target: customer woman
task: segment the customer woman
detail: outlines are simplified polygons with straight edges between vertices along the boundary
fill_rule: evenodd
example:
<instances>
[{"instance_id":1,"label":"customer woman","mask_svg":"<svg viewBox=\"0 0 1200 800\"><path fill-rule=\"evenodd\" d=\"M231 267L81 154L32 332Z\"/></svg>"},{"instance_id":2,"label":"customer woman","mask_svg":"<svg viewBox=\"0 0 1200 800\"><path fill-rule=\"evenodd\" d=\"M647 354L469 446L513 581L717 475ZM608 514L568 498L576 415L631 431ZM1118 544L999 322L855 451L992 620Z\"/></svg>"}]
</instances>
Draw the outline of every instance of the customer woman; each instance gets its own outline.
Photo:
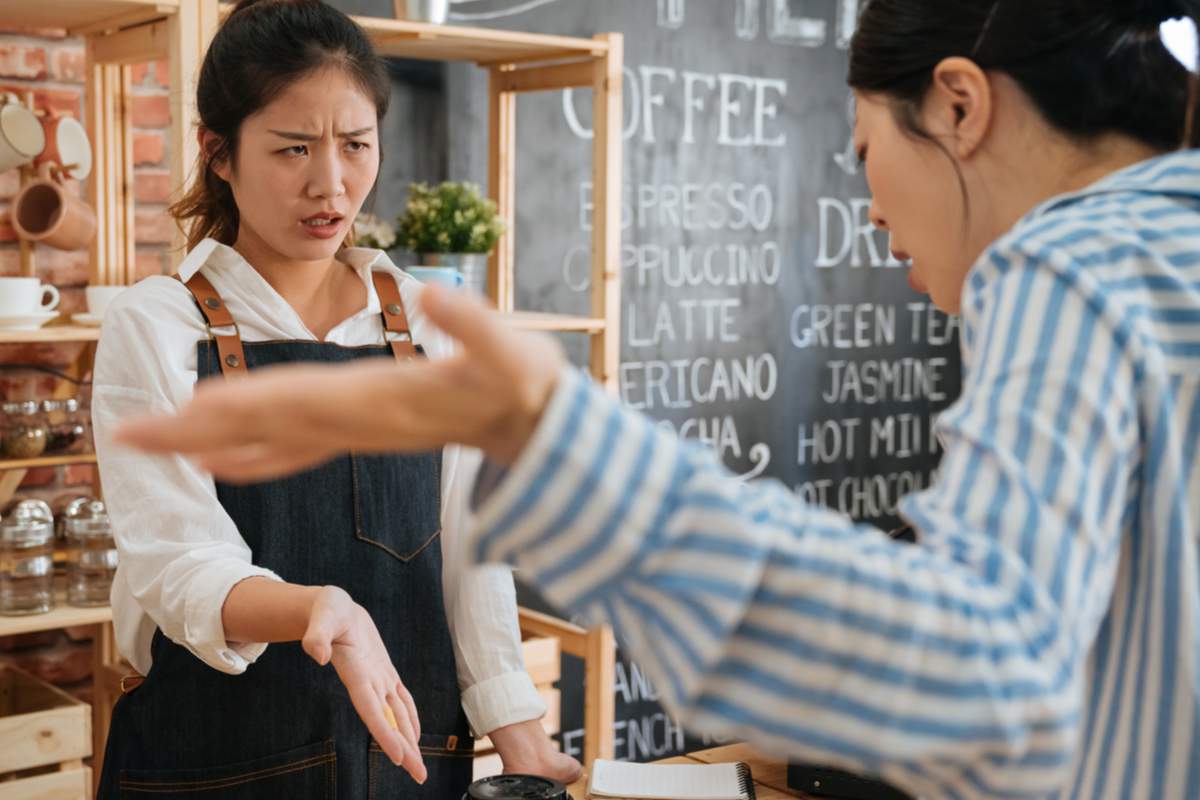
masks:
<instances>
[{"instance_id":1,"label":"customer woman","mask_svg":"<svg viewBox=\"0 0 1200 800\"><path fill-rule=\"evenodd\" d=\"M107 314L96 363L94 406L101 472L121 556L112 602L120 650L146 679L117 703L105 757L100 796L435 798L461 797L472 776L473 730L492 734L507 769L573 778L579 765L556 751L536 720L545 710L523 667L510 571L444 569L443 558L461 549L465 454L458 450L343 457L287 479L240 487L218 482L178 457L154 458L109 445L108 434L121 419L182 407L199 382L235 381L267 365L298 362L344 363L448 356L451 348L415 307L420 288L379 251L349 248L351 224L380 173L379 128L390 92L386 74L358 25L318 0L242 0L217 33L204 60L197 91L202 157L195 182L172 212L188 227L189 251L177 278L152 277L125 293Z\"/></svg>"},{"instance_id":2,"label":"customer woman","mask_svg":"<svg viewBox=\"0 0 1200 800\"><path fill-rule=\"evenodd\" d=\"M945 311L963 317L963 395L937 423L945 453L934 486L904 499L900 510L920 535L915 547L800 501L775 483L741 486L713 457L680 443L567 370L545 339L513 333L467 299L431 292L425 313L466 347L460 357L435 364L292 370L200 394L183 415L129 426L125 440L152 450L181 450L233 480L275 473L350 447L421 448L452 440L481 446L509 472L487 471L478 481L477 557L514 563L554 601L613 621L630 653L649 669L687 725L743 736L772 751L879 775L923 798L1200 798L1200 182L1200 117L1187 70L1165 49L1158 28L1168 17L1200 15L1196 0L875 0L866 4L851 48L849 80L859 101L855 138L873 194L873 220L891 233L898 257L912 259L911 282ZM297 398L283 416L268 410L283 397ZM367 426L360 413L386 405L389 409Z\"/></svg>"}]
</instances>

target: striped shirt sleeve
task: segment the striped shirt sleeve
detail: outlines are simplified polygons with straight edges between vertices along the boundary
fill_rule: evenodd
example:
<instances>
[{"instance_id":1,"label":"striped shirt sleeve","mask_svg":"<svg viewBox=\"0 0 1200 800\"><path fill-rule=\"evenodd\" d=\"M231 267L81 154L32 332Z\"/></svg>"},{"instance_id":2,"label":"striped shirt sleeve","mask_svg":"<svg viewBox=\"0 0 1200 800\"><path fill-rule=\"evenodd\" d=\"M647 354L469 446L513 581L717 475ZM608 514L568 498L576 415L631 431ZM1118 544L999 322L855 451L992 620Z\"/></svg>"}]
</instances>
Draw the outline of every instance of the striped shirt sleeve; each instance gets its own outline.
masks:
<instances>
[{"instance_id":1,"label":"striped shirt sleeve","mask_svg":"<svg viewBox=\"0 0 1200 800\"><path fill-rule=\"evenodd\" d=\"M933 487L905 500L901 510L920 532L920 544L908 546L824 509L806 506L777 482L740 483L708 451L681 441L619 404L575 372L566 373L527 450L478 508L477 558L511 563L564 609L613 623L623 647L653 676L666 702L688 726L741 737L768 751L878 775L927 797L1040 797L1064 786L1080 731L1085 658L1112 593L1120 526L1137 450L1132 358L1119 328L1069 271L1046 258L1014 252L992 254L968 286L963 322L977 366L966 371L962 398L938 423L945 456Z\"/></svg>"}]
</instances>

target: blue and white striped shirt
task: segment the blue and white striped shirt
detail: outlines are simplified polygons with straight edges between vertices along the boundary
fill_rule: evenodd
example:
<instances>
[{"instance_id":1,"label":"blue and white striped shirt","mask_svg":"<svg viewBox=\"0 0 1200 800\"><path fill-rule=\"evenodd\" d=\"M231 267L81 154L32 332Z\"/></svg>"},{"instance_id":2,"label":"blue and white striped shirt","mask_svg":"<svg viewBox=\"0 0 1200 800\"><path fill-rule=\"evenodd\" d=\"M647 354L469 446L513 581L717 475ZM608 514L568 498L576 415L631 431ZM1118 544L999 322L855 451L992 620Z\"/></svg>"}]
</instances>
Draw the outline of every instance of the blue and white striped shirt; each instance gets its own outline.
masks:
<instances>
[{"instance_id":1,"label":"blue and white striped shirt","mask_svg":"<svg viewBox=\"0 0 1200 800\"><path fill-rule=\"evenodd\" d=\"M571 372L562 381L528 449L478 510L478 558L513 562L562 607L613 622L624 647L650 672L686 725L739 736L768 751L878 775L923 797L1200 798L1200 150L1147 161L1035 209L981 258L968 277L962 306L964 393L938 421L945 454L935 486L904 499L900 511L920 531L920 545L897 544L877 530L803 503L778 483L741 484L704 450L676 439Z\"/></svg>"}]
</instances>

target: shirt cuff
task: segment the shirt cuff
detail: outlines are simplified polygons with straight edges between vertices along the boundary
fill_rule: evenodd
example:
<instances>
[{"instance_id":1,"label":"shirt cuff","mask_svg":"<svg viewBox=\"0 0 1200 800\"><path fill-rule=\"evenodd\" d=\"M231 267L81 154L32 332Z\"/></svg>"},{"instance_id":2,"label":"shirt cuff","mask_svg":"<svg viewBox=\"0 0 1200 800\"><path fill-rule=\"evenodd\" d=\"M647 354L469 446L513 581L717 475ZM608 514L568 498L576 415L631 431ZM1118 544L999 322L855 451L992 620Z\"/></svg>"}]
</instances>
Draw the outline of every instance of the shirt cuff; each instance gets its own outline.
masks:
<instances>
[{"instance_id":1,"label":"shirt cuff","mask_svg":"<svg viewBox=\"0 0 1200 800\"><path fill-rule=\"evenodd\" d=\"M518 671L503 674L483 681L463 691L462 696L462 705L475 736L484 736L502 727L543 717L548 710L528 672Z\"/></svg>"},{"instance_id":2,"label":"shirt cuff","mask_svg":"<svg viewBox=\"0 0 1200 800\"><path fill-rule=\"evenodd\" d=\"M188 598L185 608L185 641L179 642L197 657L213 668L228 674L241 674L260 657L267 647L266 643L227 642L222 617L223 606L232 588L242 581L252 577L263 577L282 582L281 578L269 570L243 562L236 562L214 568L212 576L205 576L206 580L193 582L194 589Z\"/></svg>"}]
</instances>

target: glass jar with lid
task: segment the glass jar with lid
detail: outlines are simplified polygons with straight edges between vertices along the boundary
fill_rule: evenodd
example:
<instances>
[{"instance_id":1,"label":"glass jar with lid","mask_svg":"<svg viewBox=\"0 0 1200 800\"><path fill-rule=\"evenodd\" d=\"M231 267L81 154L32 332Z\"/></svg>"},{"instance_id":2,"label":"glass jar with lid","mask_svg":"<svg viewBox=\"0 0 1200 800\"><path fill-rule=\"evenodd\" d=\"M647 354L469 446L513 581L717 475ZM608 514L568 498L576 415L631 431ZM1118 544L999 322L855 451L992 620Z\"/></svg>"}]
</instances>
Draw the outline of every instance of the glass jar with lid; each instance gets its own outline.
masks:
<instances>
[{"instance_id":1,"label":"glass jar with lid","mask_svg":"<svg viewBox=\"0 0 1200 800\"><path fill-rule=\"evenodd\" d=\"M26 459L39 457L45 452L48 435L48 426L38 401L31 400L20 402L3 404L2 409L5 416L5 423L3 436L0 446L4 457L10 459Z\"/></svg>"},{"instance_id":2,"label":"glass jar with lid","mask_svg":"<svg viewBox=\"0 0 1200 800\"><path fill-rule=\"evenodd\" d=\"M42 409L47 421L47 441L45 451L51 454L72 454L84 452L88 445L88 427L86 417L77 398L70 398L63 400L42 400Z\"/></svg>"},{"instance_id":3,"label":"glass jar with lid","mask_svg":"<svg viewBox=\"0 0 1200 800\"><path fill-rule=\"evenodd\" d=\"M24 615L48 612L54 608L53 581L53 521L49 517L49 509L42 510L30 503L22 503L13 508L0 522L0 615Z\"/></svg>"},{"instance_id":4,"label":"glass jar with lid","mask_svg":"<svg viewBox=\"0 0 1200 800\"><path fill-rule=\"evenodd\" d=\"M83 513L86 504L95 499L91 494L72 492L57 496L51 504L55 525L55 537L60 543L65 543L67 537L65 524L68 520L76 517Z\"/></svg>"},{"instance_id":5,"label":"glass jar with lid","mask_svg":"<svg viewBox=\"0 0 1200 800\"><path fill-rule=\"evenodd\" d=\"M93 499L83 504L76 514L65 521L68 549L67 572L67 603L78 606L100 606L109 604L112 583L117 564L117 552L107 511L103 501Z\"/></svg>"}]
</instances>

